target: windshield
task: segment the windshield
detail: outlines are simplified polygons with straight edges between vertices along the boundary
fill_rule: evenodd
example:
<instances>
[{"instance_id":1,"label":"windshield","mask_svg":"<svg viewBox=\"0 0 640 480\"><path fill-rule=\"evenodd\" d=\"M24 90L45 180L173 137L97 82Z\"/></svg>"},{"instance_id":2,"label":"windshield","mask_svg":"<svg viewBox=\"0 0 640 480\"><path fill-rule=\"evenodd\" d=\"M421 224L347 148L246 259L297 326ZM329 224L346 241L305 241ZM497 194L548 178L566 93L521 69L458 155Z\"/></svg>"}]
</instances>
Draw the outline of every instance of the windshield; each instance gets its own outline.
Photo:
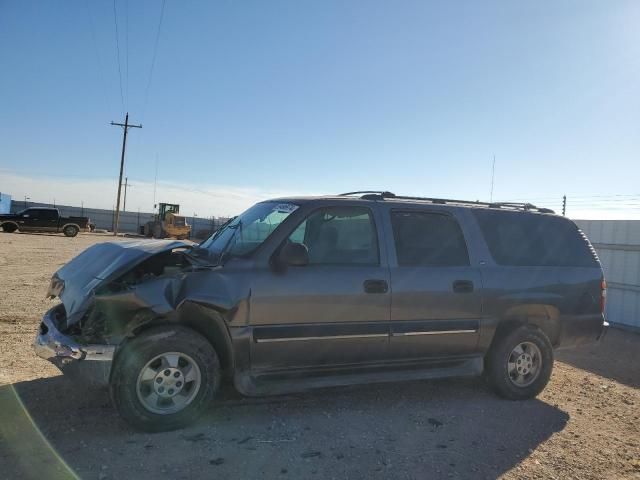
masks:
<instances>
[{"instance_id":1,"label":"windshield","mask_svg":"<svg viewBox=\"0 0 640 480\"><path fill-rule=\"evenodd\" d=\"M218 255L242 256L250 253L263 243L280 224L299 207L295 204L284 202L262 202L253 206L221 228L199 246L207 250L211 253Z\"/></svg>"}]
</instances>

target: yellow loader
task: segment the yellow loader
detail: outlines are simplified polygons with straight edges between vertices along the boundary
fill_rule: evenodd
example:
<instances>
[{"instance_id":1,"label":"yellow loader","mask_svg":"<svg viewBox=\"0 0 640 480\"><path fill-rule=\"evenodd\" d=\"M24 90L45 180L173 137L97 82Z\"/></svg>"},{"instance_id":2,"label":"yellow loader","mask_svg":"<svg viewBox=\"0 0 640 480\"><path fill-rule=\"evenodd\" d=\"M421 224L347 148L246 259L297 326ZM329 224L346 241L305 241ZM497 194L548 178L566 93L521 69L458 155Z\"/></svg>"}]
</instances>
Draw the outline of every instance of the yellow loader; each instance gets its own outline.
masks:
<instances>
[{"instance_id":1,"label":"yellow loader","mask_svg":"<svg viewBox=\"0 0 640 480\"><path fill-rule=\"evenodd\" d=\"M185 239L189 237L191 231L191 227L187 222L184 216L179 215L179 210L180 206L177 204L160 203L159 208L154 220L146 223L144 227L144 235L148 237L159 238L170 238Z\"/></svg>"}]
</instances>

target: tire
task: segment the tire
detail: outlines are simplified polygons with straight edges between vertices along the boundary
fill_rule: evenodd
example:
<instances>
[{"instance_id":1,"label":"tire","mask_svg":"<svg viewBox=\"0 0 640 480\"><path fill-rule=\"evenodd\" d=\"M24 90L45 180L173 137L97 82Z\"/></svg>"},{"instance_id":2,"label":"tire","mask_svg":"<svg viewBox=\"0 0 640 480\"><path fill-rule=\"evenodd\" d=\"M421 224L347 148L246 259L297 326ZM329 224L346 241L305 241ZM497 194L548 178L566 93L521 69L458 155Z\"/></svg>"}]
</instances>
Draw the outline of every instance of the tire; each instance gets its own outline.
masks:
<instances>
[{"instance_id":1,"label":"tire","mask_svg":"<svg viewBox=\"0 0 640 480\"><path fill-rule=\"evenodd\" d=\"M67 237L74 237L78 235L79 231L78 227L74 225L67 225L63 230L64 235Z\"/></svg>"},{"instance_id":2,"label":"tire","mask_svg":"<svg viewBox=\"0 0 640 480\"><path fill-rule=\"evenodd\" d=\"M152 233L152 237L156 239L161 239L165 238L165 236L161 225L154 225Z\"/></svg>"},{"instance_id":3,"label":"tire","mask_svg":"<svg viewBox=\"0 0 640 480\"><path fill-rule=\"evenodd\" d=\"M218 357L212 345L203 337L191 329L180 326L163 326L149 329L130 341L116 357L111 374L110 392L113 403L124 420L136 429L148 432L168 431L184 427L195 421L209 406L219 388L220 382L220 365ZM199 384L194 380L188 380L193 364L198 367L192 375L199 374ZM177 355L179 359L175 367L167 363L163 354L173 358ZM180 391L167 398L172 387ZM158 393L162 386L166 385L166 391Z\"/></svg>"},{"instance_id":4,"label":"tire","mask_svg":"<svg viewBox=\"0 0 640 480\"><path fill-rule=\"evenodd\" d=\"M549 380L552 371L554 358L552 346L548 338L540 329L530 326L522 326L499 335L495 340L486 358L486 371L488 382L498 395L511 400L524 400L536 397L545 387Z\"/></svg>"},{"instance_id":5,"label":"tire","mask_svg":"<svg viewBox=\"0 0 640 480\"><path fill-rule=\"evenodd\" d=\"M7 233L12 233L16 231L17 230L17 226L15 224L11 223L6 223L8 224L2 224L2 230Z\"/></svg>"}]
</instances>

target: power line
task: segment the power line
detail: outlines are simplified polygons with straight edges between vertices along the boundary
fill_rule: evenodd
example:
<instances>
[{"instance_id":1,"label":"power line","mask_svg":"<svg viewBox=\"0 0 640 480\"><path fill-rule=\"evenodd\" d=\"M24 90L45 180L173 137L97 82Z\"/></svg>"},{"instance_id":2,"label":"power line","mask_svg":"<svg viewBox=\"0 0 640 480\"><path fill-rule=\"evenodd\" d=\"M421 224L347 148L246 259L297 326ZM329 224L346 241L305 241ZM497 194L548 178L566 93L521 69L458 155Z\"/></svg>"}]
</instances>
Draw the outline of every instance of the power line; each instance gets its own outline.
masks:
<instances>
[{"instance_id":1,"label":"power line","mask_svg":"<svg viewBox=\"0 0 640 480\"><path fill-rule=\"evenodd\" d=\"M161 30L164 14L166 0L162 1L160 17L157 30L156 35L149 76L145 91L144 101L143 105L142 114L142 120L144 117L148 100L148 96L152 80L156 59L158 49L159 41Z\"/></svg>"},{"instance_id":2,"label":"power line","mask_svg":"<svg viewBox=\"0 0 640 480\"><path fill-rule=\"evenodd\" d=\"M640 192L635 194L617 194L595 195L566 195L574 200L589 200L593 199L598 201L606 199L627 199L630 197L635 197L640 198ZM562 197L559 194L558 196L544 197L532 196L534 197L520 197L516 200L523 201L537 201L554 200Z\"/></svg>"},{"instance_id":3,"label":"power line","mask_svg":"<svg viewBox=\"0 0 640 480\"><path fill-rule=\"evenodd\" d=\"M126 93L127 105L129 105L130 98L129 95L129 1L127 0L125 2L125 46L126 68L126 87L125 91Z\"/></svg>"},{"instance_id":4,"label":"power line","mask_svg":"<svg viewBox=\"0 0 640 480\"><path fill-rule=\"evenodd\" d=\"M103 71L101 57L99 52L93 19L91 14L88 0L85 0L85 5L88 18L91 35L99 73L100 83L102 87L103 93L104 98L109 112L111 112L111 106L109 98L105 81L105 77L102 73Z\"/></svg>"},{"instance_id":5,"label":"power line","mask_svg":"<svg viewBox=\"0 0 640 480\"><path fill-rule=\"evenodd\" d=\"M118 67L119 79L120 95L123 115L125 110L124 105L125 105L123 92L122 81L122 77L120 57L119 40L118 24L117 19L117 15L116 0L113 0L114 23L115 27L116 39L116 44Z\"/></svg>"}]
</instances>

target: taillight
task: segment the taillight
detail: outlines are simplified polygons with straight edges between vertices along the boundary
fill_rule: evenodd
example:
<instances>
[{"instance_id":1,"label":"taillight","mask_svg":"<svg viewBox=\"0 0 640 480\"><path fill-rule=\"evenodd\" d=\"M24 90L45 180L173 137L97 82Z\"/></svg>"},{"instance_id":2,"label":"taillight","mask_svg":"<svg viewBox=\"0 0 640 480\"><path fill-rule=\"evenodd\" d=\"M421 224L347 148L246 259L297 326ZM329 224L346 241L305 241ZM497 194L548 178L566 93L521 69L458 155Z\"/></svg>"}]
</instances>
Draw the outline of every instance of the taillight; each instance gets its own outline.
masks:
<instances>
[{"instance_id":1,"label":"taillight","mask_svg":"<svg viewBox=\"0 0 640 480\"><path fill-rule=\"evenodd\" d=\"M600 307L601 313L604 314L605 310L606 299L607 289L607 285L605 280L604 277L601 281L601 288Z\"/></svg>"}]
</instances>

